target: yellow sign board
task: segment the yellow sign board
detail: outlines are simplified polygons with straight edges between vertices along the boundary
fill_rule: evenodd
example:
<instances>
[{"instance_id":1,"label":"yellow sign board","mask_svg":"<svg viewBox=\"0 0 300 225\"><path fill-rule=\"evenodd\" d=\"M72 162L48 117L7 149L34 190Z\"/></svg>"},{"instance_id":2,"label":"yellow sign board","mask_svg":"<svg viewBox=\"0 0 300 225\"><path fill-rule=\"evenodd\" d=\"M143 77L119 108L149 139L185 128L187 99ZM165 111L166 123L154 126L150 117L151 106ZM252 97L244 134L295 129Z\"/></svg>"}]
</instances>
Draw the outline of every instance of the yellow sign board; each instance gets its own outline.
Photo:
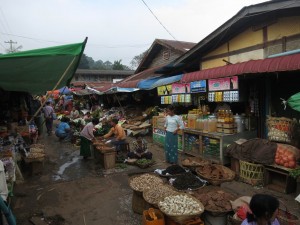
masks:
<instances>
[{"instance_id":1,"label":"yellow sign board","mask_svg":"<svg viewBox=\"0 0 300 225\"><path fill-rule=\"evenodd\" d=\"M165 95L171 95L172 93L172 85L167 85L163 86L157 87L157 90L158 96Z\"/></svg>"}]
</instances>

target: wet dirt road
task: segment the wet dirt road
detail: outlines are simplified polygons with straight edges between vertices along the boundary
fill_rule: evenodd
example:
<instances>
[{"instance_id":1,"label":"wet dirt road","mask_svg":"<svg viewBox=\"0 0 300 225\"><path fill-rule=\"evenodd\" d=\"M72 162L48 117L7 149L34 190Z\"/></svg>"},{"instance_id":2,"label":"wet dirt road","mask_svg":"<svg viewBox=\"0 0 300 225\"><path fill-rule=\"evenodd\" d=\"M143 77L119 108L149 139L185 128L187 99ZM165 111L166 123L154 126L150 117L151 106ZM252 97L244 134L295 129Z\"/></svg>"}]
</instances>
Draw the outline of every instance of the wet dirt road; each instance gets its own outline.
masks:
<instances>
[{"instance_id":1,"label":"wet dirt road","mask_svg":"<svg viewBox=\"0 0 300 225\"><path fill-rule=\"evenodd\" d=\"M126 165L126 168L118 169L104 170L100 164L93 159L83 160L79 155L79 148L69 143L60 143L55 136L43 136L39 141L39 143L45 144L47 157L41 174L30 174L28 165L22 165L21 168L25 179L24 183L15 184L14 195L12 199L12 205L14 213L17 217L18 225L22 225L33 224L29 222L30 218L39 219L44 218L54 224L87 224L91 225L108 224L122 224L127 225L141 224L141 215L137 214L132 211L132 191L128 184L128 174L146 171L133 166ZM157 162L154 168L166 168L162 160L162 149L156 145L153 145L150 138L149 146L154 155ZM153 171L153 167L147 169Z\"/></svg>"}]
</instances>

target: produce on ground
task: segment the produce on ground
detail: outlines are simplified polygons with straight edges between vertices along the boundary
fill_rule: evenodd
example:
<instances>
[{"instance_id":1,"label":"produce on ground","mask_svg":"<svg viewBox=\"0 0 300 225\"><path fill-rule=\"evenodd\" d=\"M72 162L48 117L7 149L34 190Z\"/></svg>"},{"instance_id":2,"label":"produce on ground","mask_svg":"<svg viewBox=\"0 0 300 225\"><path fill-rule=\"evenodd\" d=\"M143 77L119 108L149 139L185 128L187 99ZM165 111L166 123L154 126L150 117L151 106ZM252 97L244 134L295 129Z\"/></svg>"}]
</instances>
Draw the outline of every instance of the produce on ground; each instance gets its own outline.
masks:
<instances>
[{"instance_id":1,"label":"produce on ground","mask_svg":"<svg viewBox=\"0 0 300 225\"><path fill-rule=\"evenodd\" d=\"M168 196L178 193L169 185L160 184L150 189L145 191L143 194L144 199L149 203L152 204L157 205L159 202L161 200Z\"/></svg>"},{"instance_id":2,"label":"produce on ground","mask_svg":"<svg viewBox=\"0 0 300 225\"><path fill-rule=\"evenodd\" d=\"M166 197L165 197L163 201L160 201L158 205L159 207L165 214L170 215L192 215L201 214L204 210L203 204L192 197L186 194L176 194L178 195L174 195Z\"/></svg>"},{"instance_id":3,"label":"produce on ground","mask_svg":"<svg viewBox=\"0 0 300 225\"><path fill-rule=\"evenodd\" d=\"M186 173L178 175L175 179L172 184L176 189L181 190L196 189L204 186L206 183L190 172L188 173Z\"/></svg>"},{"instance_id":4,"label":"produce on ground","mask_svg":"<svg viewBox=\"0 0 300 225\"><path fill-rule=\"evenodd\" d=\"M138 175L131 178L129 182L130 186L133 190L142 192L153 187L163 183L163 180L159 177L155 175L149 174L148 173L146 174Z\"/></svg>"},{"instance_id":5,"label":"produce on ground","mask_svg":"<svg viewBox=\"0 0 300 225\"><path fill-rule=\"evenodd\" d=\"M204 165L197 168L196 171L197 173L206 178L213 179L227 179L231 178L232 174L230 174L226 171L228 170L223 169L223 167L219 165L209 164L205 165Z\"/></svg>"},{"instance_id":6,"label":"produce on ground","mask_svg":"<svg viewBox=\"0 0 300 225\"><path fill-rule=\"evenodd\" d=\"M199 166L204 164L208 164L210 162L206 160L199 157L189 157L183 160L182 161L182 165L185 166Z\"/></svg>"},{"instance_id":7,"label":"produce on ground","mask_svg":"<svg viewBox=\"0 0 300 225\"><path fill-rule=\"evenodd\" d=\"M143 158L141 159L139 159L135 161L137 165L138 164L141 165L146 165L151 164L155 161L151 159L152 160Z\"/></svg>"},{"instance_id":8,"label":"produce on ground","mask_svg":"<svg viewBox=\"0 0 300 225\"><path fill-rule=\"evenodd\" d=\"M169 174L174 175L185 173L186 173L186 170L178 165L172 165L166 168L166 169L162 171L162 174L165 175Z\"/></svg>"},{"instance_id":9,"label":"produce on ground","mask_svg":"<svg viewBox=\"0 0 300 225\"><path fill-rule=\"evenodd\" d=\"M219 190L221 191L216 191L207 193L203 193L199 191L195 191L192 195L200 201L202 202L205 208L205 210L215 212L227 212L232 210L232 207L230 201L234 200L234 196L232 194Z\"/></svg>"}]
</instances>

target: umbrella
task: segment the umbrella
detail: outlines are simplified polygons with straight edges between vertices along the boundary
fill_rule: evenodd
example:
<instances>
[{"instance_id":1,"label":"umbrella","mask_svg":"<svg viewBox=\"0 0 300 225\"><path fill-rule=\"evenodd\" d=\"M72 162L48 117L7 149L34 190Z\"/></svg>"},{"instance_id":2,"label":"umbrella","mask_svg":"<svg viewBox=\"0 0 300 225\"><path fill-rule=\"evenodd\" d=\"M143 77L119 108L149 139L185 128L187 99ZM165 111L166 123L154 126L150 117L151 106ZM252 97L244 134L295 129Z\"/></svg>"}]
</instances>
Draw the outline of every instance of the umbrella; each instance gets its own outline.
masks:
<instances>
[{"instance_id":1,"label":"umbrella","mask_svg":"<svg viewBox=\"0 0 300 225\"><path fill-rule=\"evenodd\" d=\"M66 86L61 88L60 87L59 92L61 94L70 94L71 92L71 90Z\"/></svg>"}]
</instances>

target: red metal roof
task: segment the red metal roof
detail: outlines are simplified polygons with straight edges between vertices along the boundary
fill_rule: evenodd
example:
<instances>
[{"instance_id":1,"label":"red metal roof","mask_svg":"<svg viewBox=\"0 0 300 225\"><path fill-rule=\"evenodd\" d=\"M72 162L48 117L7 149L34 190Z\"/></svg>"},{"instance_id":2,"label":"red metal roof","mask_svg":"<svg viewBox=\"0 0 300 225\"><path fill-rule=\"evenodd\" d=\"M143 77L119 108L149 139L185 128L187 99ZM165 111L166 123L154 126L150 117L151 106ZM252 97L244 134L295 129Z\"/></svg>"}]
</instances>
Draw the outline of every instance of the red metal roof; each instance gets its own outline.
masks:
<instances>
[{"instance_id":1,"label":"red metal roof","mask_svg":"<svg viewBox=\"0 0 300 225\"><path fill-rule=\"evenodd\" d=\"M184 74L181 80L182 83L190 82L194 81L232 76L246 74L252 74L274 72L287 71L300 70L300 54L295 54L291 55L277 57L258 60L251 60L246 62L228 65L199 71Z\"/></svg>"}]
</instances>

